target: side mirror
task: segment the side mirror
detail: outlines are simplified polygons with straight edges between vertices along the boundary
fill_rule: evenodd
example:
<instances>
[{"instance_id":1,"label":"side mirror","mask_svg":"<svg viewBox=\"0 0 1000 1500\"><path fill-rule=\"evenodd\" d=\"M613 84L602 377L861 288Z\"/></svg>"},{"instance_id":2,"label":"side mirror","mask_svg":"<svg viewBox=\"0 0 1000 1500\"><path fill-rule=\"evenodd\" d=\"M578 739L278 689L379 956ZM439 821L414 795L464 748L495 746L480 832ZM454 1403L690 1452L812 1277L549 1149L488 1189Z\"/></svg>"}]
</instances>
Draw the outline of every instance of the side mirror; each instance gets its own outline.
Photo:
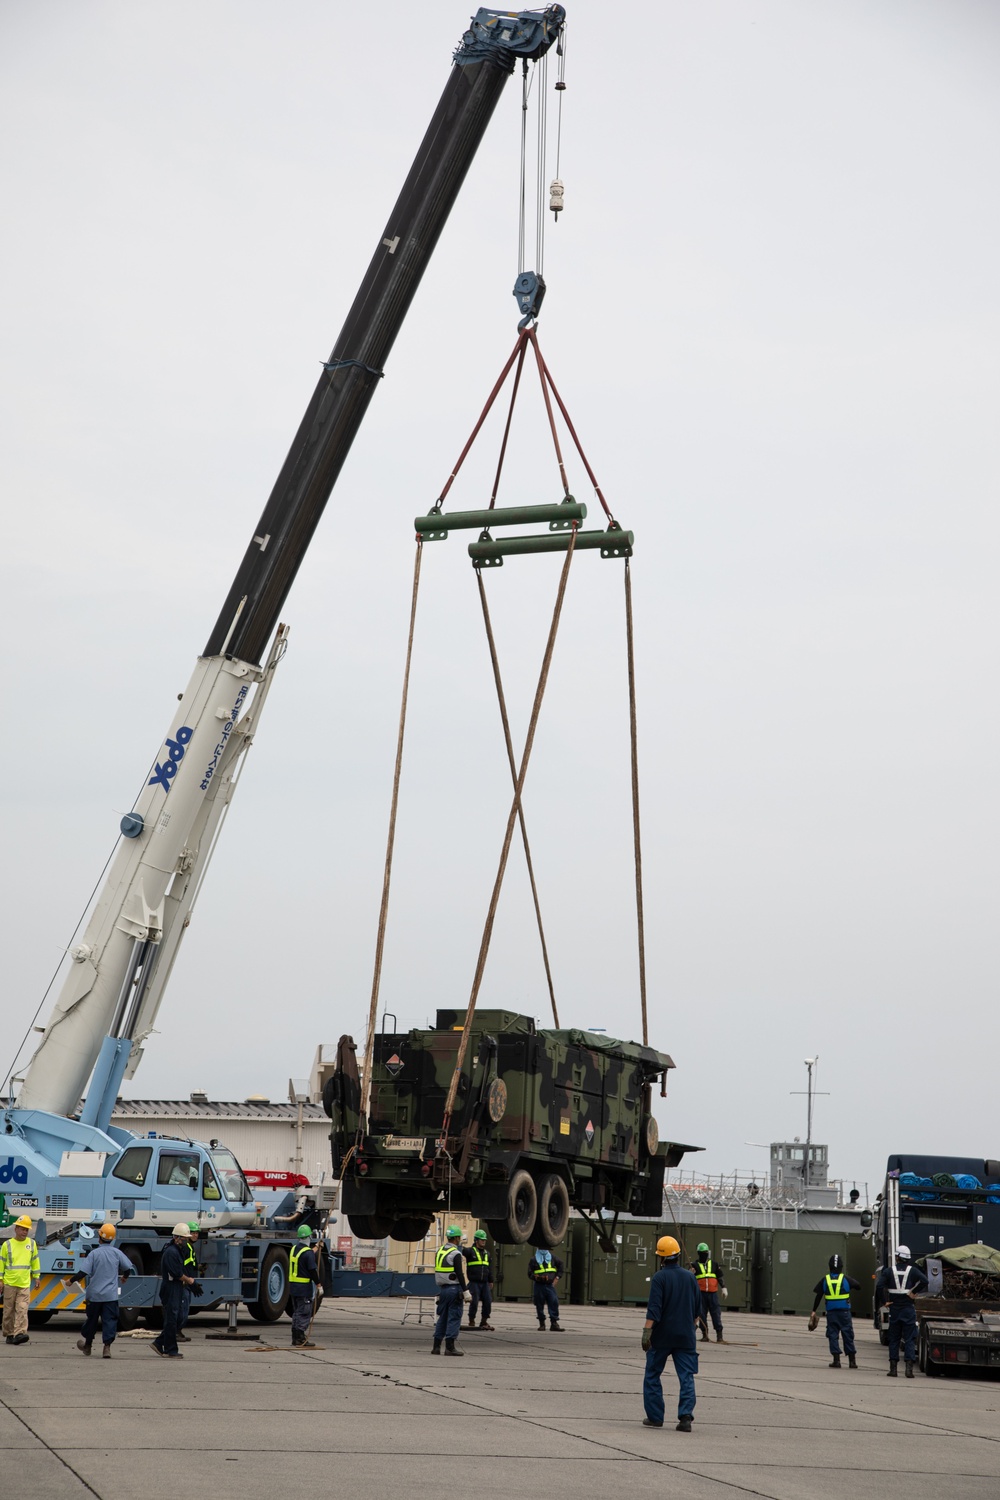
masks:
<instances>
[{"instance_id":1,"label":"side mirror","mask_svg":"<svg viewBox=\"0 0 1000 1500\"><path fill-rule=\"evenodd\" d=\"M871 1210L865 1210L860 1214L859 1223L863 1229L867 1229L871 1227L873 1222L873 1216Z\"/></svg>"}]
</instances>

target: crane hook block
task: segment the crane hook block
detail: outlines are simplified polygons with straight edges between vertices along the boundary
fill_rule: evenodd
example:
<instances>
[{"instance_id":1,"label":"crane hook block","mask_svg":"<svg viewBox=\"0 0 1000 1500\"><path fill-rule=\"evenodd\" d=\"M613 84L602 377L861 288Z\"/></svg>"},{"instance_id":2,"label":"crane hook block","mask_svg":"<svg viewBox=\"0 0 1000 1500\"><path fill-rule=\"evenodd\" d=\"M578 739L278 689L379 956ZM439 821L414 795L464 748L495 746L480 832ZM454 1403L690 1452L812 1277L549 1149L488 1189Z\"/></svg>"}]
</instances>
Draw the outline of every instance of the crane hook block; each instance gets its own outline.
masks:
<instances>
[{"instance_id":1,"label":"crane hook block","mask_svg":"<svg viewBox=\"0 0 1000 1500\"><path fill-rule=\"evenodd\" d=\"M523 317L518 325L520 330L526 328L529 322L538 317L546 289L546 284L542 276L526 270L517 277L513 291Z\"/></svg>"}]
</instances>

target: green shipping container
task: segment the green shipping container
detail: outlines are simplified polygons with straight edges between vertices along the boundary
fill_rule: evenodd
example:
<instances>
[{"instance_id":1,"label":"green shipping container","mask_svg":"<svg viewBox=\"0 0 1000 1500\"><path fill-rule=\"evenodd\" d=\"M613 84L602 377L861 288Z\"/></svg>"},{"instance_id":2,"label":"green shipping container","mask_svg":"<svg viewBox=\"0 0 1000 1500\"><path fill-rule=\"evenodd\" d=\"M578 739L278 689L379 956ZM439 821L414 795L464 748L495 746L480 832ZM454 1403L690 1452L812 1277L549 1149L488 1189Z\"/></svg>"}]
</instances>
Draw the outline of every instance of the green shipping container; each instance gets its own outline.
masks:
<instances>
[{"instance_id":1,"label":"green shipping container","mask_svg":"<svg viewBox=\"0 0 1000 1500\"><path fill-rule=\"evenodd\" d=\"M757 1230L753 1270L753 1312L805 1316L812 1310L815 1285L826 1273L830 1256L837 1252L847 1264L847 1235L836 1231L772 1230Z\"/></svg>"}]
</instances>

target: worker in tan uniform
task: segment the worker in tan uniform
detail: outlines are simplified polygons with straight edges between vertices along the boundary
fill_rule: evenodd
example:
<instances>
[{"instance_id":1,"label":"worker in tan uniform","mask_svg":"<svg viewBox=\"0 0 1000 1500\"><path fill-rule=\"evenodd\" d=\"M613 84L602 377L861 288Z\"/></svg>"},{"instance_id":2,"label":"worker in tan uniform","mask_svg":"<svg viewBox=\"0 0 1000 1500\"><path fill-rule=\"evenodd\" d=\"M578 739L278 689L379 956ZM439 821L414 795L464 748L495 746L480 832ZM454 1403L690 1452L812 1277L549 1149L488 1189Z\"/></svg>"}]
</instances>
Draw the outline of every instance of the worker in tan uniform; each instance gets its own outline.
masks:
<instances>
[{"instance_id":1,"label":"worker in tan uniform","mask_svg":"<svg viewBox=\"0 0 1000 1500\"><path fill-rule=\"evenodd\" d=\"M40 1285L40 1263L36 1244L30 1236L32 1222L29 1216L23 1215L15 1221L14 1234L0 1245L0 1279L3 1289L3 1310L2 1329L7 1345L22 1345L28 1342L28 1314L31 1292Z\"/></svg>"}]
</instances>

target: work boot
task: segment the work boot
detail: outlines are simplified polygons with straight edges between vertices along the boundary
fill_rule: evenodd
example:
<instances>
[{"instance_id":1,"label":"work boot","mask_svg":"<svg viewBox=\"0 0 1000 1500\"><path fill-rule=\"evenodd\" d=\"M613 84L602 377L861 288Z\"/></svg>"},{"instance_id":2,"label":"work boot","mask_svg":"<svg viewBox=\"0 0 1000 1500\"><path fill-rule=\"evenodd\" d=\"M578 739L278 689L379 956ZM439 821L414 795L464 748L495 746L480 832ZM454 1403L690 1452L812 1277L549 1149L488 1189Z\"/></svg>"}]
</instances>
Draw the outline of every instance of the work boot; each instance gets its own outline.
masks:
<instances>
[{"instance_id":1,"label":"work boot","mask_svg":"<svg viewBox=\"0 0 1000 1500\"><path fill-rule=\"evenodd\" d=\"M658 1422L647 1417L643 1419L643 1425L649 1427L662 1428L664 1424L662 1420Z\"/></svg>"},{"instance_id":2,"label":"work boot","mask_svg":"<svg viewBox=\"0 0 1000 1500\"><path fill-rule=\"evenodd\" d=\"M716 1331L716 1342L721 1344L726 1342L723 1336L722 1329Z\"/></svg>"},{"instance_id":3,"label":"work boot","mask_svg":"<svg viewBox=\"0 0 1000 1500\"><path fill-rule=\"evenodd\" d=\"M544 1319L540 1319L538 1323L538 1331L545 1331L545 1324Z\"/></svg>"},{"instance_id":4,"label":"work boot","mask_svg":"<svg viewBox=\"0 0 1000 1500\"><path fill-rule=\"evenodd\" d=\"M307 1349L314 1349L317 1347L314 1342L303 1336L299 1343L299 1347Z\"/></svg>"},{"instance_id":5,"label":"work boot","mask_svg":"<svg viewBox=\"0 0 1000 1500\"><path fill-rule=\"evenodd\" d=\"M433 1355L441 1355L441 1340L435 1339L433 1343L432 1352Z\"/></svg>"},{"instance_id":6,"label":"work boot","mask_svg":"<svg viewBox=\"0 0 1000 1500\"><path fill-rule=\"evenodd\" d=\"M464 1351L459 1350L456 1345L456 1340L453 1338L446 1338L445 1343L445 1354L451 1356L460 1357L464 1357Z\"/></svg>"},{"instance_id":7,"label":"work boot","mask_svg":"<svg viewBox=\"0 0 1000 1500\"><path fill-rule=\"evenodd\" d=\"M471 1329L475 1329L477 1325L475 1324L474 1316L467 1319L467 1328Z\"/></svg>"},{"instance_id":8,"label":"work boot","mask_svg":"<svg viewBox=\"0 0 1000 1500\"><path fill-rule=\"evenodd\" d=\"M897 1369L898 1361L890 1361L890 1366L887 1374L889 1378L897 1378Z\"/></svg>"},{"instance_id":9,"label":"work boot","mask_svg":"<svg viewBox=\"0 0 1000 1500\"><path fill-rule=\"evenodd\" d=\"M7 1345L13 1345L15 1341L13 1335L5 1336L5 1341Z\"/></svg>"},{"instance_id":10,"label":"work boot","mask_svg":"<svg viewBox=\"0 0 1000 1500\"><path fill-rule=\"evenodd\" d=\"M22 1333L14 1336L13 1341L14 1345L23 1345L29 1343L29 1335L26 1333Z\"/></svg>"},{"instance_id":11,"label":"work boot","mask_svg":"<svg viewBox=\"0 0 1000 1500\"><path fill-rule=\"evenodd\" d=\"M914 1363L910 1360L905 1360L905 1378L914 1378Z\"/></svg>"},{"instance_id":12,"label":"work boot","mask_svg":"<svg viewBox=\"0 0 1000 1500\"><path fill-rule=\"evenodd\" d=\"M102 1358L107 1359L111 1357L111 1344L103 1344Z\"/></svg>"},{"instance_id":13,"label":"work boot","mask_svg":"<svg viewBox=\"0 0 1000 1500\"><path fill-rule=\"evenodd\" d=\"M855 1354L848 1355L849 1368L854 1370L858 1368Z\"/></svg>"},{"instance_id":14,"label":"work boot","mask_svg":"<svg viewBox=\"0 0 1000 1500\"><path fill-rule=\"evenodd\" d=\"M562 1332L564 1330L558 1320L556 1320L551 1322L550 1327L550 1331Z\"/></svg>"},{"instance_id":15,"label":"work boot","mask_svg":"<svg viewBox=\"0 0 1000 1500\"><path fill-rule=\"evenodd\" d=\"M190 1337L186 1335L182 1332L178 1331L177 1335L176 1335L178 1342L189 1342L191 1341Z\"/></svg>"},{"instance_id":16,"label":"work boot","mask_svg":"<svg viewBox=\"0 0 1000 1500\"><path fill-rule=\"evenodd\" d=\"M293 1332L291 1341L293 1347L300 1347L304 1341L304 1335L297 1332Z\"/></svg>"},{"instance_id":17,"label":"work boot","mask_svg":"<svg viewBox=\"0 0 1000 1500\"><path fill-rule=\"evenodd\" d=\"M77 1348L86 1355L90 1356L92 1347L91 1343L87 1341L82 1337L77 1340Z\"/></svg>"},{"instance_id":18,"label":"work boot","mask_svg":"<svg viewBox=\"0 0 1000 1500\"><path fill-rule=\"evenodd\" d=\"M486 1320L480 1321L479 1327L480 1331L495 1331L493 1325Z\"/></svg>"},{"instance_id":19,"label":"work boot","mask_svg":"<svg viewBox=\"0 0 1000 1500\"><path fill-rule=\"evenodd\" d=\"M835 1369L841 1369L841 1358L839 1353L835 1353L832 1358L829 1367Z\"/></svg>"},{"instance_id":20,"label":"work boot","mask_svg":"<svg viewBox=\"0 0 1000 1500\"><path fill-rule=\"evenodd\" d=\"M692 1428L692 1418L690 1415L680 1416L675 1429L680 1432L691 1432Z\"/></svg>"},{"instance_id":21,"label":"work boot","mask_svg":"<svg viewBox=\"0 0 1000 1500\"><path fill-rule=\"evenodd\" d=\"M708 1337L707 1324L703 1319L699 1318L697 1321L701 1340L708 1342Z\"/></svg>"}]
</instances>

